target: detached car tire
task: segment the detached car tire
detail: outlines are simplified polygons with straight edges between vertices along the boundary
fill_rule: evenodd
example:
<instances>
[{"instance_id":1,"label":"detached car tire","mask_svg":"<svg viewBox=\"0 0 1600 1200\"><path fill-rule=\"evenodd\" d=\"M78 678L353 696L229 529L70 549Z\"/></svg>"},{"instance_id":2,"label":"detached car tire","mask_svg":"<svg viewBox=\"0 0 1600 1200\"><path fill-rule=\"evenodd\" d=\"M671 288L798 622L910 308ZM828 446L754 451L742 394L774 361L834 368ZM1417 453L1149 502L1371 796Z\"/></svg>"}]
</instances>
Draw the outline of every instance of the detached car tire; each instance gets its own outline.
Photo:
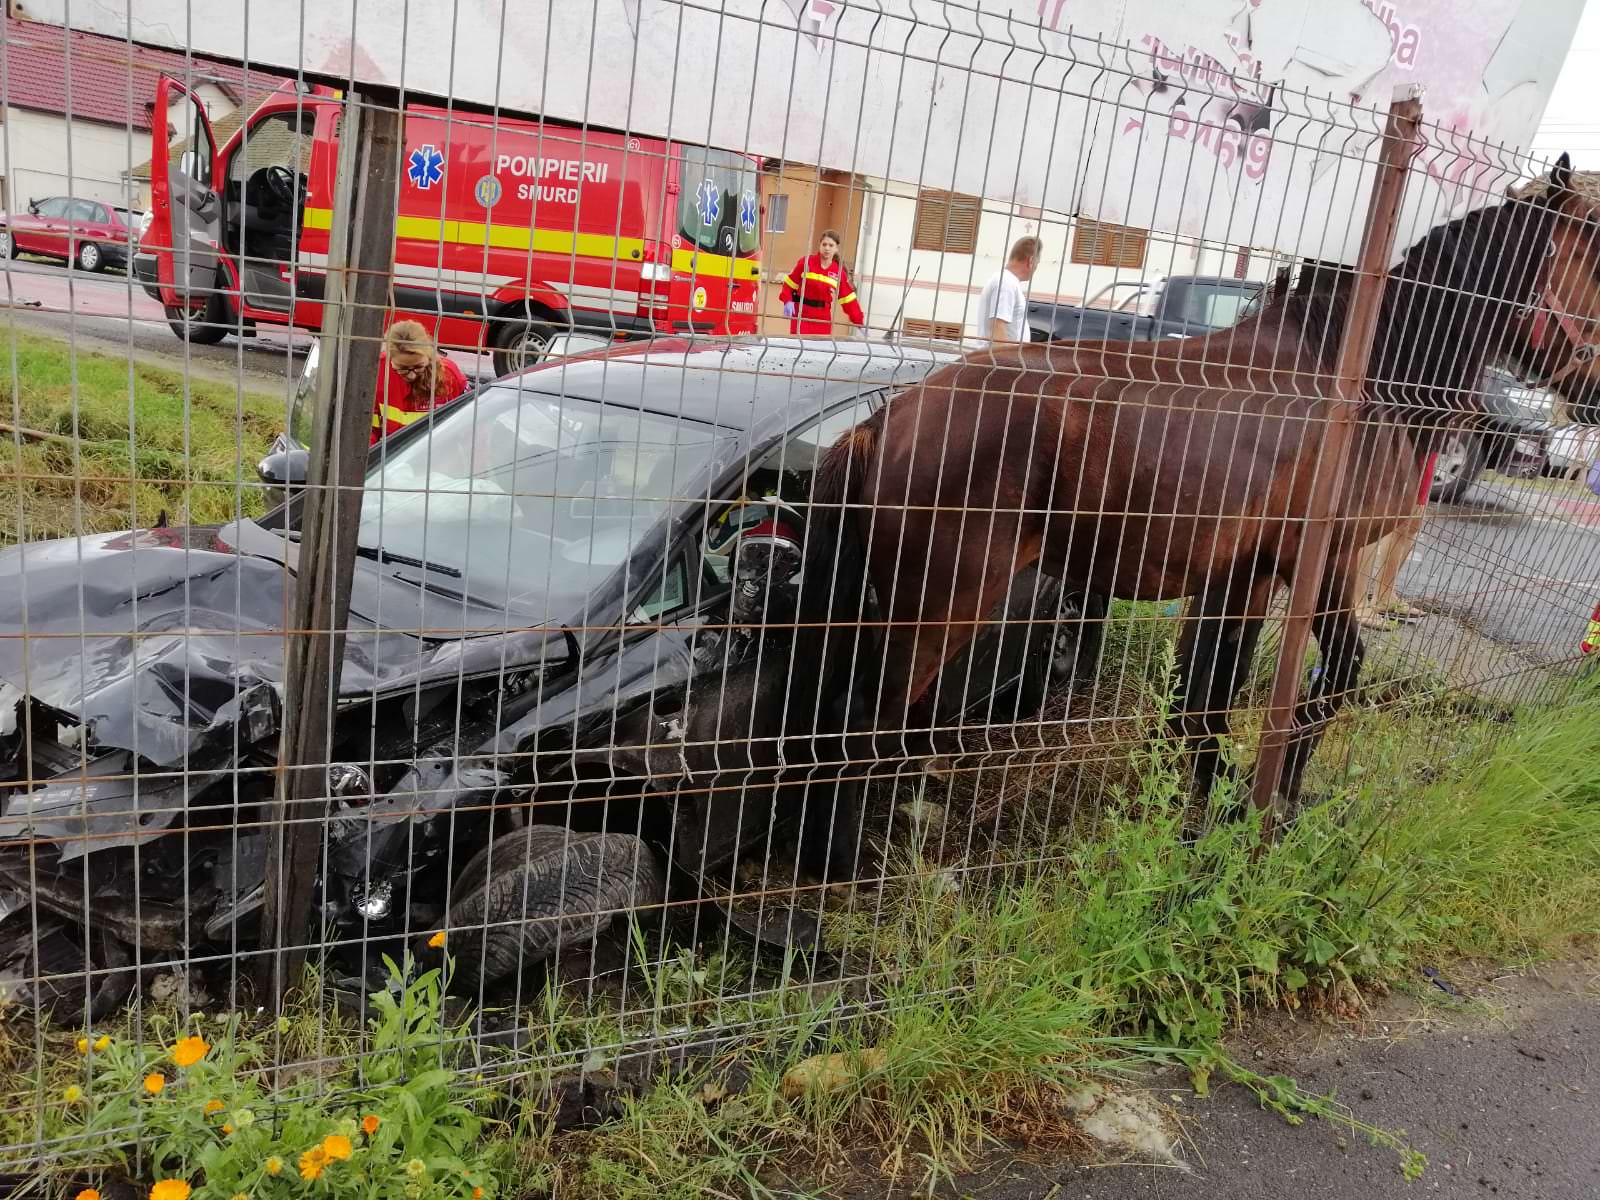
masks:
<instances>
[{"instance_id":1,"label":"detached car tire","mask_svg":"<svg viewBox=\"0 0 1600 1200\"><path fill-rule=\"evenodd\" d=\"M1453 430L1439 446L1439 457L1429 495L1430 503L1458 503L1482 473L1485 460L1485 448L1483 437Z\"/></svg>"},{"instance_id":2,"label":"detached car tire","mask_svg":"<svg viewBox=\"0 0 1600 1200\"><path fill-rule=\"evenodd\" d=\"M507 978L573 944L595 940L617 918L641 906L662 903L666 882L652 850L637 836L614 833L582 833L558 826L534 825L500 836L470 861L456 880L447 920L450 936L449 949L456 961L456 982L469 988Z\"/></svg>"}]
</instances>

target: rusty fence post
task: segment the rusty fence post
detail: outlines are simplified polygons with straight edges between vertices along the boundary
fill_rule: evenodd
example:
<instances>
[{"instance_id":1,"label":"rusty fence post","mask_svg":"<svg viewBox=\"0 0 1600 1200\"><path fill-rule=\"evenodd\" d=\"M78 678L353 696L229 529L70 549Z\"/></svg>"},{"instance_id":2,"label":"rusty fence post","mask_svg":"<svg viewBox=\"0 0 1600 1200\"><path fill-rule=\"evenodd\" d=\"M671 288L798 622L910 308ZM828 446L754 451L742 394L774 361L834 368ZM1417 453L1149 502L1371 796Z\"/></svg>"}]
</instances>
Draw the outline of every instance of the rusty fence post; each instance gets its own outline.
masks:
<instances>
[{"instance_id":1,"label":"rusty fence post","mask_svg":"<svg viewBox=\"0 0 1600 1200\"><path fill-rule=\"evenodd\" d=\"M1421 88L1407 87L1395 98L1389 110L1335 374L1335 409L1324 436L1301 548L1291 586L1288 607L1253 778L1253 803L1272 819L1271 805L1281 778L1293 732L1293 717L1299 694L1305 651L1332 539L1358 407L1374 340L1411 156L1422 111Z\"/></svg>"},{"instance_id":2,"label":"rusty fence post","mask_svg":"<svg viewBox=\"0 0 1600 1200\"><path fill-rule=\"evenodd\" d=\"M353 88L343 110L316 391L316 406L291 609L276 799L271 816L259 977L267 996L278 1006L304 965L327 810L326 768L332 751L331 728L342 661L382 336L388 307L394 248L396 192L402 117L397 93Z\"/></svg>"}]
</instances>

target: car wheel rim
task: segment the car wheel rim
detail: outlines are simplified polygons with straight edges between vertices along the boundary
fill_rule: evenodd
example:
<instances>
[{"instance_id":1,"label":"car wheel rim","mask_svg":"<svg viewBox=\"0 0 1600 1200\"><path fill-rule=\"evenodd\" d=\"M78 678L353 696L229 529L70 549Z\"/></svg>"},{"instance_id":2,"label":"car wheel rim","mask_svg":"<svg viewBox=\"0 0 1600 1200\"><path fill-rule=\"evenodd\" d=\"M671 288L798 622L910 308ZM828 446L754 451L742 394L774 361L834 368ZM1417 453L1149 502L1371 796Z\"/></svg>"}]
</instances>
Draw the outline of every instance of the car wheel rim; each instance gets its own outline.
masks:
<instances>
[{"instance_id":1,"label":"car wheel rim","mask_svg":"<svg viewBox=\"0 0 1600 1200\"><path fill-rule=\"evenodd\" d=\"M510 353L513 369L518 371L542 361L544 357L544 349L548 344L549 338L533 330L525 330L513 342L510 348Z\"/></svg>"},{"instance_id":2,"label":"car wheel rim","mask_svg":"<svg viewBox=\"0 0 1600 1200\"><path fill-rule=\"evenodd\" d=\"M92 270L98 268L100 255L97 248L93 246L86 246L80 250L79 257L80 265L87 270Z\"/></svg>"},{"instance_id":3,"label":"car wheel rim","mask_svg":"<svg viewBox=\"0 0 1600 1200\"><path fill-rule=\"evenodd\" d=\"M1440 452L1435 471L1435 477L1442 481L1452 481L1459 475L1465 463L1466 453L1464 444L1458 439L1454 439Z\"/></svg>"},{"instance_id":4,"label":"car wheel rim","mask_svg":"<svg viewBox=\"0 0 1600 1200\"><path fill-rule=\"evenodd\" d=\"M11 240L8 233L0 233L0 252L8 256L11 248Z\"/></svg>"}]
</instances>

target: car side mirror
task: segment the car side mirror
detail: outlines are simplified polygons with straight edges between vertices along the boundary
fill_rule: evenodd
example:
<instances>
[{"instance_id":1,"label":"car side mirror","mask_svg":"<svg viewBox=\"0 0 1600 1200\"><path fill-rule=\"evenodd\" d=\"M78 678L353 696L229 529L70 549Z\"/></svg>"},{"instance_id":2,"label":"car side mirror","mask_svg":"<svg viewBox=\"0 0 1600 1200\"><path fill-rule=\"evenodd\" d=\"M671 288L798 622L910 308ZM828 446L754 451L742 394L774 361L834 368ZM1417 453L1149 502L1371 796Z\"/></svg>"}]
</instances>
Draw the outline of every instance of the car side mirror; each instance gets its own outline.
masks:
<instances>
[{"instance_id":1,"label":"car side mirror","mask_svg":"<svg viewBox=\"0 0 1600 1200\"><path fill-rule=\"evenodd\" d=\"M29 200L27 207L29 213L33 215L38 215L39 209L39 201L35 200Z\"/></svg>"},{"instance_id":2,"label":"car side mirror","mask_svg":"<svg viewBox=\"0 0 1600 1200\"><path fill-rule=\"evenodd\" d=\"M285 434L279 434L268 453L257 465L257 473L263 482L273 487L283 488L304 483L307 477L309 450Z\"/></svg>"}]
</instances>

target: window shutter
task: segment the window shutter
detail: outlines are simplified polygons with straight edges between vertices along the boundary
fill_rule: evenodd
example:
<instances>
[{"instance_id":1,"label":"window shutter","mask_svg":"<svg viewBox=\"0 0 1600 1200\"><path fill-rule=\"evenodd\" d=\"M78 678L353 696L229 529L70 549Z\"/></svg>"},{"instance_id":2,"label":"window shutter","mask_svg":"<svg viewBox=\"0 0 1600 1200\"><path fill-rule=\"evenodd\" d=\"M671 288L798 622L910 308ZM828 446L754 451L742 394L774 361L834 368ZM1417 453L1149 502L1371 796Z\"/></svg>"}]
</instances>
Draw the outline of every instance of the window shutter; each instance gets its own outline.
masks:
<instances>
[{"instance_id":1,"label":"window shutter","mask_svg":"<svg viewBox=\"0 0 1600 1200\"><path fill-rule=\"evenodd\" d=\"M958 322L940 321L917 318L907 318L904 322L904 332L907 337L959 341L964 333L964 326Z\"/></svg>"},{"instance_id":2,"label":"window shutter","mask_svg":"<svg viewBox=\"0 0 1600 1200\"><path fill-rule=\"evenodd\" d=\"M1148 234L1146 230L1080 217L1075 224L1072 241L1071 260L1074 264L1138 269L1145 265L1146 246Z\"/></svg>"},{"instance_id":3,"label":"window shutter","mask_svg":"<svg viewBox=\"0 0 1600 1200\"><path fill-rule=\"evenodd\" d=\"M982 204L980 197L933 189L925 189L918 192L914 224L913 249L950 253L971 254L975 251Z\"/></svg>"}]
</instances>

